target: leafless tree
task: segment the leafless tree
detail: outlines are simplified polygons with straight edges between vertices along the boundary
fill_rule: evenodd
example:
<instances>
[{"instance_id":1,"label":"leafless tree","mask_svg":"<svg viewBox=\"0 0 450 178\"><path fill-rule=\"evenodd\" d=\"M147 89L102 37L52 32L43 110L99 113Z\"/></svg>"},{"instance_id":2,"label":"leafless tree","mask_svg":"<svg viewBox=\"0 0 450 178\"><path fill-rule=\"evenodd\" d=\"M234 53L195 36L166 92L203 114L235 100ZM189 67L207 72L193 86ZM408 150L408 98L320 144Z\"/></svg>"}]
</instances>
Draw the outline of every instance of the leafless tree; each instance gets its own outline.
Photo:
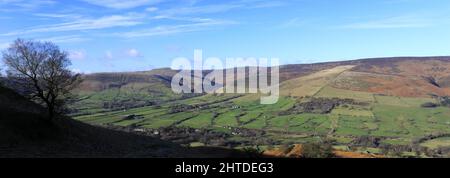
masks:
<instances>
[{"instance_id":1,"label":"leafless tree","mask_svg":"<svg viewBox=\"0 0 450 178\"><path fill-rule=\"evenodd\" d=\"M3 60L6 66L6 70L8 78L14 85L14 89L18 90L23 94L32 100L46 107L49 121L53 121L57 115L65 111L65 106L71 95L71 91L80 81L79 74L75 74L68 69L72 62L68 58L68 53L61 50L56 44L49 42L42 42L29 40L17 39L7 50L3 52Z\"/></svg>"}]
</instances>

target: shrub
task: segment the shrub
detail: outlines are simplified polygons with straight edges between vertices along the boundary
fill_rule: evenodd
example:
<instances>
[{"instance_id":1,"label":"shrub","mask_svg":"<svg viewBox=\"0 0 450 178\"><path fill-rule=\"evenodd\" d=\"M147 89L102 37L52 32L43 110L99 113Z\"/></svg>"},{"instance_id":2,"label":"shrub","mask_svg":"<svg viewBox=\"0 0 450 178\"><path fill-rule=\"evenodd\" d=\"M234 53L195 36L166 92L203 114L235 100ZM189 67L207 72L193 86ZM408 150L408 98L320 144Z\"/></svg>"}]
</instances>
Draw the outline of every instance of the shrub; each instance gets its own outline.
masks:
<instances>
[{"instance_id":1,"label":"shrub","mask_svg":"<svg viewBox=\"0 0 450 178\"><path fill-rule=\"evenodd\" d=\"M244 151L247 155L248 156L252 158L258 158L262 156L263 152L259 147L260 146L256 146L256 148L252 147L247 147L243 148L243 153Z\"/></svg>"},{"instance_id":2,"label":"shrub","mask_svg":"<svg viewBox=\"0 0 450 178\"><path fill-rule=\"evenodd\" d=\"M439 106L440 105L430 102L429 102L422 104L421 107L426 108L434 108Z\"/></svg>"},{"instance_id":3,"label":"shrub","mask_svg":"<svg viewBox=\"0 0 450 178\"><path fill-rule=\"evenodd\" d=\"M301 155L305 158L330 158L334 156L332 146L330 143L326 143L326 142L324 143L311 143L303 144L303 155Z\"/></svg>"}]
</instances>

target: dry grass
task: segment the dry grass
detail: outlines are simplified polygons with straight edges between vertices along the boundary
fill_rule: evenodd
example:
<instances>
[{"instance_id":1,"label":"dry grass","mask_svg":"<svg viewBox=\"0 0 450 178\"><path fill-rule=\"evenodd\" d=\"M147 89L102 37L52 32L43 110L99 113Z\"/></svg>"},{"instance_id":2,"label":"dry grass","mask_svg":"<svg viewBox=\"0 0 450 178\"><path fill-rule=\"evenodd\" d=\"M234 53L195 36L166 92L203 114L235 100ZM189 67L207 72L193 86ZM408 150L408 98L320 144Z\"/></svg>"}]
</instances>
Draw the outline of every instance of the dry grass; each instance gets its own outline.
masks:
<instances>
[{"instance_id":1,"label":"dry grass","mask_svg":"<svg viewBox=\"0 0 450 178\"><path fill-rule=\"evenodd\" d=\"M307 96L312 96L318 92L331 81L332 81L343 72L350 69L355 66L339 66L334 68L324 70L302 77L289 80L281 84L280 91L282 96L294 96L298 97Z\"/></svg>"},{"instance_id":2,"label":"dry grass","mask_svg":"<svg viewBox=\"0 0 450 178\"><path fill-rule=\"evenodd\" d=\"M381 155L371 154L360 153L356 152L344 151L335 150L337 151L333 151L334 155L339 158L383 158L385 157Z\"/></svg>"},{"instance_id":3,"label":"dry grass","mask_svg":"<svg viewBox=\"0 0 450 178\"><path fill-rule=\"evenodd\" d=\"M275 157L282 158L280 157L297 158L301 158L303 154L303 146L300 144L295 144L293 148L286 153L285 150L278 148L270 150L263 151L263 155L269 157ZM333 153L336 158L383 158L385 157L381 155L371 154L361 153L348 151L334 150Z\"/></svg>"}]
</instances>

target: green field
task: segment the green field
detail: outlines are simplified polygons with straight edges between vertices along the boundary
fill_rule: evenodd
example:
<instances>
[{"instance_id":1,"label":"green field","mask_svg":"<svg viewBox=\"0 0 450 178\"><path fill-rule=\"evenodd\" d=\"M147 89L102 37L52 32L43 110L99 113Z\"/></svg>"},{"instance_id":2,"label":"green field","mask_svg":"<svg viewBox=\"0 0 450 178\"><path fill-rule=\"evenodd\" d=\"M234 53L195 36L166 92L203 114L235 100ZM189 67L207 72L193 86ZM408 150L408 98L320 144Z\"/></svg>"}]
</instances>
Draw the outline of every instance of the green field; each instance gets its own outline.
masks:
<instances>
[{"instance_id":1,"label":"green field","mask_svg":"<svg viewBox=\"0 0 450 178\"><path fill-rule=\"evenodd\" d=\"M359 101L372 102L374 101L374 97L372 93L361 92L355 91L346 90L334 88L330 86L327 86L323 88L314 96L319 97L331 98L335 97L353 99Z\"/></svg>"},{"instance_id":2,"label":"green field","mask_svg":"<svg viewBox=\"0 0 450 178\"><path fill-rule=\"evenodd\" d=\"M442 138L438 138L427 141L421 144L421 145L429 148L434 149L441 147L450 147L450 137L440 137Z\"/></svg>"},{"instance_id":3,"label":"green field","mask_svg":"<svg viewBox=\"0 0 450 178\"><path fill-rule=\"evenodd\" d=\"M254 96L220 95L207 95L164 103L160 105L91 114L76 117L76 119L93 124L111 124L119 126L128 126L132 125L141 127L154 129L171 126L215 130L221 132L228 132L226 128L240 128L266 131L265 138L272 139L284 143L302 143L314 141L320 141L321 136L335 139L337 145L348 145L356 138L367 136L383 138L380 143L391 145L410 145L414 139L422 137L430 133L450 133L450 109L445 107L427 108L421 108L420 105L426 102L432 102L432 99L422 98L408 98L374 95L366 93L341 90L326 87L314 97L351 99L367 103L366 105L350 105L337 106L329 113L324 114L310 113L303 113L282 115L278 113L291 109L296 103L309 101L313 98L281 97L278 103L271 105L259 105L259 98ZM450 146L449 138L440 138L421 143L421 146L433 149L444 146ZM205 107L200 109L194 109L177 113L171 113L171 106L180 104ZM236 141L254 140L258 138L241 137L237 135L229 139ZM380 153L379 148L367 148L370 152ZM140 118L129 120L125 119L130 115L136 115ZM202 145L202 143L196 142L192 145Z\"/></svg>"}]
</instances>

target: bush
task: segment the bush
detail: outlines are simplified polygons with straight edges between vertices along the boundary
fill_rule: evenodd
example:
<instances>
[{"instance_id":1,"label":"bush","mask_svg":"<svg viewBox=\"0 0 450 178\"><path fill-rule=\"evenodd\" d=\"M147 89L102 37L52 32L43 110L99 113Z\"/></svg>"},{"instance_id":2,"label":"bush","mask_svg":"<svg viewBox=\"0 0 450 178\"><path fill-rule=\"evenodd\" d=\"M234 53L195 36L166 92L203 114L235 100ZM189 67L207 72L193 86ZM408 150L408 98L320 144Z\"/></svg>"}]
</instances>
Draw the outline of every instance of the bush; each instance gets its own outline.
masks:
<instances>
[{"instance_id":1,"label":"bush","mask_svg":"<svg viewBox=\"0 0 450 178\"><path fill-rule=\"evenodd\" d=\"M421 107L426 108L434 108L439 106L440 105L430 102L429 102L422 104Z\"/></svg>"},{"instance_id":2,"label":"bush","mask_svg":"<svg viewBox=\"0 0 450 178\"><path fill-rule=\"evenodd\" d=\"M351 143L352 145L357 146L374 147L376 148L377 147L380 145L381 138L372 136L362 136L355 138Z\"/></svg>"},{"instance_id":3,"label":"bush","mask_svg":"<svg viewBox=\"0 0 450 178\"><path fill-rule=\"evenodd\" d=\"M450 106L450 97L448 96L443 96L445 97L440 97L439 100L441 105L444 106Z\"/></svg>"},{"instance_id":4,"label":"bush","mask_svg":"<svg viewBox=\"0 0 450 178\"><path fill-rule=\"evenodd\" d=\"M330 143L306 143L308 144L303 144L303 155L301 155L305 158L330 158L334 156L332 146Z\"/></svg>"},{"instance_id":5,"label":"bush","mask_svg":"<svg viewBox=\"0 0 450 178\"><path fill-rule=\"evenodd\" d=\"M247 154L248 157L253 158L258 158L262 157L263 153L263 151L258 147L260 146L256 146L256 148L254 147L247 147L243 148L243 152Z\"/></svg>"}]
</instances>

